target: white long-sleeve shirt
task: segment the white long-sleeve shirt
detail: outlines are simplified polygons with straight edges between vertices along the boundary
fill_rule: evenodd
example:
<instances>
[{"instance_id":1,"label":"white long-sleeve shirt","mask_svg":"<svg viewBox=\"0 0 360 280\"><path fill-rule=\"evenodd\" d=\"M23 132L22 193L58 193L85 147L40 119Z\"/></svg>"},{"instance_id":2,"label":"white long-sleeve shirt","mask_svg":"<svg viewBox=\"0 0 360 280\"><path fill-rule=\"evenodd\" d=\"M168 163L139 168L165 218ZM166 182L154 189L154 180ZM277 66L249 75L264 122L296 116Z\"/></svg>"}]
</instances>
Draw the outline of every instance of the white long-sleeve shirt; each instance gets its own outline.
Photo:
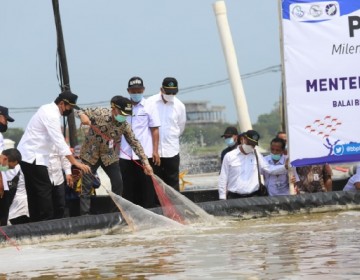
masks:
<instances>
[{"instance_id":1,"label":"white long-sleeve shirt","mask_svg":"<svg viewBox=\"0 0 360 280\"><path fill-rule=\"evenodd\" d=\"M151 128L160 127L160 123L161 124L158 112L154 105L154 104L149 103L147 99L143 98L139 103L133 106L132 115L127 117L127 121L130 125L134 133L136 138L141 144L145 153L148 158L152 158L153 152L153 143L152 139ZM133 160L138 160L139 158L133 150L129 144L124 136L122 136L120 149L120 158L128 160L135 159Z\"/></svg>"},{"instance_id":2,"label":"white long-sleeve shirt","mask_svg":"<svg viewBox=\"0 0 360 280\"><path fill-rule=\"evenodd\" d=\"M58 153L57 149L54 145L53 148L52 152L49 157L49 161L48 170L50 180L53 184L54 186L58 186L62 184L64 182L64 178L63 171L64 171L66 176L71 174L71 164L68 159L64 156L60 156Z\"/></svg>"},{"instance_id":3,"label":"white long-sleeve shirt","mask_svg":"<svg viewBox=\"0 0 360 280\"><path fill-rule=\"evenodd\" d=\"M58 106L54 103L55 102L41 106L39 109L30 120L17 148L21 153L23 162L24 161L31 164L36 160L36 165L48 165L49 157L53 144L57 147L59 154L64 156L72 154L69 147L66 143L62 133L60 119L61 115Z\"/></svg>"},{"instance_id":4,"label":"white long-sleeve shirt","mask_svg":"<svg viewBox=\"0 0 360 280\"><path fill-rule=\"evenodd\" d=\"M161 124L159 131L159 153L160 157L168 158L173 157L179 153L180 149L180 143L179 139L185 128L186 118L186 109L184 104L175 96L173 102L164 103L160 93L147 98L148 102L153 103L156 107L159 113Z\"/></svg>"},{"instance_id":5,"label":"white long-sleeve shirt","mask_svg":"<svg viewBox=\"0 0 360 280\"><path fill-rule=\"evenodd\" d=\"M245 154L240 151L239 147L229 152L225 156L223 161L219 178L219 199L226 199L228 191L239 194L250 194L258 190L259 186L259 182L256 157L254 153ZM259 167L261 171L271 174L280 174L284 173L286 169L283 165L279 166L275 165L271 166L264 159L262 155L258 153Z\"/></svg>"},{"instance_id":6,"label":"white long-sleeve shirt","mask_svg":"<svg viewBox=\"0 0 360 280\"><path fill-rule=\"evenodd\" d=\"M12 219L25 215L25 216L29 216L28 204L27 198L27 194L25 186L24 176L22 172L19 164L17 165L16 165L14 169L9 169L11 170L6 171L7 175L7 180L10 181L20 172L19 177L19 179L15 196L10 206L8 220Z\"/></svg>"}]
</instances>

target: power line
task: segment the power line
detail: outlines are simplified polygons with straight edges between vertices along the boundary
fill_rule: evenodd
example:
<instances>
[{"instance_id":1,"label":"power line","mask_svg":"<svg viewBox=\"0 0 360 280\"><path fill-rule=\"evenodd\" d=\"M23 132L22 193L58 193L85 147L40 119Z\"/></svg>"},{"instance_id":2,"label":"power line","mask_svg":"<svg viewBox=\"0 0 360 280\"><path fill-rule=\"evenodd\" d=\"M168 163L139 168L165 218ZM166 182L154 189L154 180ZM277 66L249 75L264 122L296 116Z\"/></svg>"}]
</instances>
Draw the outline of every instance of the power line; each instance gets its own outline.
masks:
<instances>
[{"instance_id":1,"label":"power line","mask_svg":"<svg viewBox=\"0 0 360 280\"><path fill-rule=\"evenodd\" d=\"M190 92L202 90L215 87L221 86L229 83L229 78L216 81L198 85L181 88L179 94L185 94ZM281 65L274 65L272 66L248 73L242 75L241 78L243 80L270 73L281 72ZM12 114L34 112L40 107L14 107L10 109ZM95 106L93 107L102 106L106 106L109 104L109 100L102 101L87 103L82 103L78 105L81 107L86 107ZM144 96L150 96L149 94Z\"/></svg>"}]
</instances>

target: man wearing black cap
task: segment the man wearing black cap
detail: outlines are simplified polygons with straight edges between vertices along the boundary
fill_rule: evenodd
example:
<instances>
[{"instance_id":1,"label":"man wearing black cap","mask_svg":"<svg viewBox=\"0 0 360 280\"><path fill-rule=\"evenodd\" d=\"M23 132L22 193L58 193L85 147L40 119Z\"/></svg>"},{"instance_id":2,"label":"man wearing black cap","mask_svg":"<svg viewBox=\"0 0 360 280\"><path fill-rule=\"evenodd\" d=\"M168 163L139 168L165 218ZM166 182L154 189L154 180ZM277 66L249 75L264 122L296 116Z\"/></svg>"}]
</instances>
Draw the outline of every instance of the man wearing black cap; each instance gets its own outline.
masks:
<instances>
[{"instance_id":1,"label":"man wearing black cap","mask_svg":"<svg viewBox=\"0 0 360 280\"><path fill-rule=\"evenodd\" d=\"M180 158L179 154L180 148L180 144L179 139L185 128L186 118L186 112L185 105L175 96L178 91L178 83L176 79L172 77L168 77L163 80L160 90L160 93L152 96L148 98L148 102L154 104L158 112L159 112L161 124L159 133L160 133L159 149L160 161L161 161L160 166L154 166L154 173L161 178L164 182L178 191L179 191L179 174Z\"/></svg>"},{"instance_id":2,"label":"man wearing black cap","mask_svg":"<svg viewBox=\"0 0 360 280\"><path fill-rule=\"evenodd\" d=\"M74 165L85 172L89 172L90 168L76 160L72 154L65 140L61 130L61 116L68 116L74 109L79 109L76 104L77 96L68 89L59 94L55 101L40 107L30 120L19 143L18 148L22 155L21 168L24 174L29 207L30 219L32 221L48 220L53 218L52 188L52 184L50 180L47 167L49 160L49 156L54 145L57 149L60 156L64 156Z\"/></svg>"},{"instance_id":3,"label":"man wearing black cap","mask_svg":"<svg viewBox=\"0 0 360 280\"><path fill-rule=\"evenodd\" d=\"M159 135L160 119L157 110L152 108L151 104L143 97L145 89L143 81L140 77L134 76L128 82L128 86L127 90L129 94L132 105L132 114L127 117L127 121L130 125L136 137L140 142L149 161L152 166L156 165L160 165L160 158L158 153ZM123 197L128 200L145 208L152 208L157 206L156 196L151 176L144 174L139 157L136 155L124 136L122 136L120 147L119 162L124 186Z\"/></svg>"},{"instance_id":4,"label":"man wearing black cap","mask_svg":"<svg viewBox=\"0 0 360 280\"><path fill-rule=\"evenodd\" d=\"M286 173L287 166L282 165L280 166L275 165L271 166L265 161L263 157L255 148L258 144L260 136L255 130L249 130L242 134L241 135L241 143L238 148L226 154L224 158L219 178L219 199L231 199L245 197L250 197L255 195L259 195L260 177L260 172L264 171L273 175Z\"/></svg>"},{"instance_id":5,"label":"man wearing black cap","mask_svg":"<svg viewBox=\"0 0 360 280\"><path fill-rule=\"evenodd\" d=\"M99 166L101 166L110 179L112 191L121 196L123 192L123 183L120 171L119 162L119 145L122 135L129 144L131 148L139 158L143 166L144 171L146 175L152 175L153 171L145 154L141 144L136 138L128 122L126 121L127 117L132 115L132 104L129 99L121 96L114 96L110 102L111 108L90 108L78 110L78 114L83 125L89 125L90 128L81 147L80 156L81 160L91 168L92 174L85 174L83 177L82 191L80 197L80 214L85 215L90 214L90 203L91 189L93 185L93 174L95 174ZM115 204L113 209L116 210Z\"/></svg>"},{"instance_id":6,"label":"man wearing black cap","mask_svg":"<svg viewBox=\"0 0 360 280\"><path fill-rule=\"evenodd\" d=\"M4 149L4 145L2 133L7 131L7 123L10 122L14 122L14 120L13 118L9 116L9 113L8 108L1 106L0 107L0 154L3 149Z\"/></svg>"},{"instance_id":7,"label":"man wearing black cap","mask_svg":"<svg viewBox=\"0 0 360 280\"><path fill-rule=\"evenodd\" d=\"M238 131L237 131L236 127L230 126L226 128L223 135L220 136L224 138L224 141L227 147L221 152L221 164L222 164L225 154L235 149L237 146Z\"/></svg>"},{"instance_id":8,"label":"man wearing black cap","mask_svg":"<svg viewBox=\"0 0 360 280\"><path fill-rule=\"evenodd\" d=\"M2 160L3 162L3 156L1 153L4 149L4 142L2 132L6 132L7 130L7 126L8 122L14 122L14 119L9 116L9 112L7 107L1 106L0 107L0 160L0 171L4 171L4 178L2 172L0 172L0 212L5 212L3 213L4 215L8 206L7 197L8 190L6 182L6 174L5 169L8 168L8 164L4 162L3 164ZM0 225L6 225L6 219L1 222L0 220ZM0 218L2 215L2 213L0 213ZM5 214L3 217L7 217Z\"/></svg>"}]
</instances>

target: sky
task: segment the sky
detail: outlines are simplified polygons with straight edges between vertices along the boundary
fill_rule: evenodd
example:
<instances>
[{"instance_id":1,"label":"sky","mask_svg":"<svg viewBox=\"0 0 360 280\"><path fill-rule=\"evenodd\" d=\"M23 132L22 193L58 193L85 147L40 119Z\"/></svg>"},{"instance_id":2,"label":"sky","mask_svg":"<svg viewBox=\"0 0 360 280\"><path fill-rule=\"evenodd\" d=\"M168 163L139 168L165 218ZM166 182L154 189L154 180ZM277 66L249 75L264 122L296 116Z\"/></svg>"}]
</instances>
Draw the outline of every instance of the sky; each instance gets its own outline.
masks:
<instances>
[{"instance_id":1,"label":"sky","mask_svg":"<svg viewBox=\"0 0 360 280\"><path fill-rule=\"evenodd\" d=\"M128 97L127 82L133 76L141 76L144 81L146 95L158 94L163 78L170 76L177 78L180 90L177 98L184 102L207 101L209 106L225 106L225 117L227 122L236 123L237 116L225 61L213 7L215 0L133 0L129 1L111 0L60 0L60 9L71 87L72 91L79 96L78 102L82 107L107 106L112 96L121 95ZM60 92L56 69L56 32L52 5L52 1L0 0L0 105L10 108L10 114L16 121L8 126L25 128L29 120L39 106L52 102ZM270 112L279 99L281 88L279 23L278 0L226 0L227 13L251 121L255 123L259 115ZM266 71L270 67L277 71Z\"/></svg>"}]
</instances>

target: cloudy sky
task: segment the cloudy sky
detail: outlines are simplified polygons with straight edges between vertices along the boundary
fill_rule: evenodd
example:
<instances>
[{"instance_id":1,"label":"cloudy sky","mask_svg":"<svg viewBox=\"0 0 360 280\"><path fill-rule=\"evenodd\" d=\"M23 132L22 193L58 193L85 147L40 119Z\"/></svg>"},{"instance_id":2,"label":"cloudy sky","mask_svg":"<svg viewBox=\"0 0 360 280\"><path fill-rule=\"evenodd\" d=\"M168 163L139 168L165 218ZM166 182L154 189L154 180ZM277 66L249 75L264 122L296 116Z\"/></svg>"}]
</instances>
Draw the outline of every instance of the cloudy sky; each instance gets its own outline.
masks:
<instances>
[{"instance_id":1,"label":"cloudy sky","mask_svg":"<svg viewBox=\"0 0 360 280\"><path fill-rule=\"evenodd\" d=\"M183 101L208 101L208 107L221 105L226 107L225 114L227 121L236 123L236 111L227 72L213 8L214 0L134 0L130 1L110 0L59 0L72 91L79 95L78 103L85 107L98 105L106 106L113 95L127 95L127 80L133 76L141 76L144 80L147 96L158 93L163 77L172 76L178 78L180 90L178 97ZM40 105L52 102L60 92L56 71L56 33L52 5L52 1L0 0L0 104L9 107L11 114L17 121L10 127L25 127L30 117ZM280 58L278 0L226 0L228 18L237 55L240 72L243 77L243 84L252 123L256 122L258 115L270 112L280 95L281 75L279 70Z\"/></svg>"}]
</instances>

